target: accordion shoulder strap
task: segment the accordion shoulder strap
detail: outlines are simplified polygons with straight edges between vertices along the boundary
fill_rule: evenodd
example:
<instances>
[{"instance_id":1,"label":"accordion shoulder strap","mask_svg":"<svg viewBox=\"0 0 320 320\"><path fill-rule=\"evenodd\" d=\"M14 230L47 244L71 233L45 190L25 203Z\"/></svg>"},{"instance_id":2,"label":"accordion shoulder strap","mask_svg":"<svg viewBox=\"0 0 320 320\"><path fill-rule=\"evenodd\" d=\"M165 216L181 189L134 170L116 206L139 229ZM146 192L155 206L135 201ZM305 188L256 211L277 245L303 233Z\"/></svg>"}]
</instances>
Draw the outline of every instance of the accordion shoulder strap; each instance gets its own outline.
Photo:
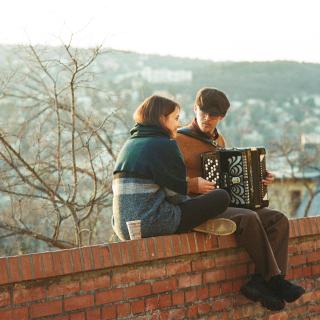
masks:
<instances>
[{"instance_id":1,"label":"accordion shoulder strap","mask_svg":"<svg viewBox=\"0 0 320 320\"><path fill-rule=\"evenodd\" d=\"M203 135L202 135L187 127L183 127L178 129L178 133L186 135L192 137L209 144L214 146L217 147L219 147L218 146L217 142Z\"/></svg>"}]
</instances>

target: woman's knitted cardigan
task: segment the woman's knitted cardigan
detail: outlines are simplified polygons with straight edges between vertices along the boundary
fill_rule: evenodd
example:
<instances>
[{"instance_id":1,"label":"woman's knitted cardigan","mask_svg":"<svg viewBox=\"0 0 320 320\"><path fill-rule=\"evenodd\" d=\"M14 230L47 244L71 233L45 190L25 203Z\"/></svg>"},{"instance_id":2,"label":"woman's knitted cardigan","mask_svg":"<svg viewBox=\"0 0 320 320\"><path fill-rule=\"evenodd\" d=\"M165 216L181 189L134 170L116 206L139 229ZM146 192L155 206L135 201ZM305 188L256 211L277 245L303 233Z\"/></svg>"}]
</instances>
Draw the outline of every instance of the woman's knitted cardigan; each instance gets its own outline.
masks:
<instances>
[{"instance_id":1,"label":"woman's knitted cardigan","mask_svg":"<svg viewBox=\"0 0 320 320\"><path fill-rule=\"evenodd\" d=\"M120 152L114 169L113 188L113 228L115 232L121 240L129 239L129 235L125 221L136 220L141 220L141 225L142 237L147 237L174 233L180 224L181 212L180 208L177 204L188 199L186 195L187 191L186 171L182 156L175 140L170 139L169 135L162 129L156 126L148 126L137 124L131 131L131 137L125 144Z\"/></svg>"}]
</instances>

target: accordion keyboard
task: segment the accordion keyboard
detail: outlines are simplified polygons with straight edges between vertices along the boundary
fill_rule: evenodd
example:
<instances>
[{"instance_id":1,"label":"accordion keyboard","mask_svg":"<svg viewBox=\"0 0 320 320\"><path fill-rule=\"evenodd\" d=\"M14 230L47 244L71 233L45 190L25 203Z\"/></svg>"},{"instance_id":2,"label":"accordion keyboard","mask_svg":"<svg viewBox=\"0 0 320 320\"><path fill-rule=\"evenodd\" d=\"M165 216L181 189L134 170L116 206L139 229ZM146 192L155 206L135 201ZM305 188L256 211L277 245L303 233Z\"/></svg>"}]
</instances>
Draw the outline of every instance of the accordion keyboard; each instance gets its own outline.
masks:
<instances>
[{"instance_id":1,"label":"accordion keyboard","mask_svg":"<svg viewBox=\"0 0 320 320\"><path fill-rule=\"evenodd\" d=\"M205 166L205 170L206 174L205 179L209 181L214 182L216 188L220 188L220 178L219 167L219 163L218 159L206 159L204 166Z\"/></svg>"}]
</instances>

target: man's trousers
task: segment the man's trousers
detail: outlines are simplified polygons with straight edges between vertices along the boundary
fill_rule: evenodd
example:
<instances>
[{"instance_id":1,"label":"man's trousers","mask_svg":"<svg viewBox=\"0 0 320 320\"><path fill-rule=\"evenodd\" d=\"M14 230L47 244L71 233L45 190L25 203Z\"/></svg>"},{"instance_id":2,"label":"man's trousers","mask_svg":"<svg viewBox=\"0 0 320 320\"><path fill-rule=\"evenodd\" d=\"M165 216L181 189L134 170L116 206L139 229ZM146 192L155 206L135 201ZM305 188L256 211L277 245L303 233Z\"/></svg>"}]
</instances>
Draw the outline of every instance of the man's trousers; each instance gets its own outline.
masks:
<instances>
[{"instance_id":1,"label":"man's trousers","mask_svg":"<svg viewBox=\"0 0 320 320\"><path fill-rule=\"evenodd\" d=\"M262 275L265 280L269 280L273 276L280 274L285 275L287 270L288 250L289 226L288 218L282 212L268 208L263 208L254 210L239 208L229 207L223 213L217 216L217 218L227 218L233 220L237 225L237 230L235 234L238 244L244 247L255 264L256 272Z\"/></svg>"}]
</instances>

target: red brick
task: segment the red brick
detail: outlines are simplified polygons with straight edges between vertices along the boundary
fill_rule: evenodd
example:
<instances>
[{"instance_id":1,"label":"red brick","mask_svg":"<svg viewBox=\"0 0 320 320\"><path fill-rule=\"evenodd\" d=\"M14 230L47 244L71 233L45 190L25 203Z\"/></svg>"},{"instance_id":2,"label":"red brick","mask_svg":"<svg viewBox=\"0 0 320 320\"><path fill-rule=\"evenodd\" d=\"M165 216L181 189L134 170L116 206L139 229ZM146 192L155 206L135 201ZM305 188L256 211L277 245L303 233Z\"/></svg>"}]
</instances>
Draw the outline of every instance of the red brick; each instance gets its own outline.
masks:
<instances>
[{"instance_id":1,"label":"red brick","mask_svg":"<svg viewBox=\"0 0 320 320\"><path fill-rule=\"evenodd\" d=\"M83 259L83 271L89 271L94 269L94 263L91 250L91 247L83 247L79 249L81 250L80 251Z\"/></svg>"},{"instance_id":2,"label":"red brick","mask_svg":"<svg viewBox=\"0 0 320 320\"><path fill-rule=\"evenodd\" d=\"M43 276L49 277L52 276L56 276L53 265L53 261L51 252L47 252L41 254Z\"/></svg>"},{"instance_id":3,"label":"red brick","mask_svg":"<svg viewBox=\"0 0 320 320\"><path fill-rule=\"evenodd\" d=\"M135 255L133 251L129 249L129 244L132 243L137 243L138 241L139 240L135 240L133 241L123 242L117 243L118 249L120 252L121 257L122 265L125 265L131 263L136 262L140 260L140 256Z\"/></svg>"},{"instance_id":4,"label":"red brick","mask_svg":"<svg viewBox=\"0 0 320 320\"><path fill-rule=\"evenodd\" d=\"M42 262L41 254L32 254L31 256L33 263L34 275L36 279L42 278L44 275L43 269Z\"/></svg>"},{"instance_id":5,"label":"red brick","mask_svg":"<svg viewBox=\"0 0 320 320\"><path fill-rule=\"evenodd\" d=\"M320 274L320 265L313 265L312 268L312 275L316 275Z\"/></svg>"},{"instance_id":6,"label":"red brick","mask_svg":"<svg viewBox=\"0 0 320 320\"><path fill-rule=\"evenodd\" d=\"M195 253L198 252L197 245L195 237L195 232L191 232L193 233L187 233L187 238L189 245L191 253Z\"/></svg>"},{"instance_id":7,"label":"red brick","mask_svg":"<svg viewBox=\"0 0 320 320\"><path fill-rule=\"evenodd\" d=\"M92 252L94 264L95 268L97 269L105 267L109 267L112 266L110 255L109 247L105 246L93 246L92 248Z\"/></svg>"},{"instance_id":8,"label":"red brick","mask_svg":"<svg viewBox=\"0 0 320 320\"><path fill-rule=\"evenodd\" d=\"M233 282L229 281L230 282L225 282L221 283L221 293L223 294L233 292Z\"/></svg>"},{"instance_id":9,"label":"red brick","mask_svg":"<svg viewBox=\"0 0 320 320\"><path fill-rule=\"evenodd\" d=\"M124 303L116 305L117 311L117 317L124 317L128 316L131 312L130 307L130 303Z\"/></svg>"},{"instance_id":10,"label":"red brick","mask_svg":"<svg viewBox=\"0 0 320 320\"><path fill-rule=\"evenodd\" d=\"M61 258L62 266L64 273L64 274L68 274L73 273L72 258L70 254L69 250L61 250L60 253Z\"/></svg>"},{"instance_id":11,"label":"red brick","mask_svg":"<svg viewBox=\"0 0 320 320\"><path fill-rule=\"evenodd\" d=\"M146 303L145 307L146 311L152 311L158 308L158 296L149 298L146 299Z\"/></svg>"},{"instance_id":12,"label":"red brick","mask_svg":"<svg viewBox=\"0 0 320 320\"><path fill-rule=\"evenodd\" d=\"M310 291L312 292L307 292L304 294L302 296L299 300L300 304L312 301L316 301L316 299L315 292Z\"/></svg>"},{"instance_id":13,"label":"red brick","mask_svg":"<svg viewBox=\"0 0 320 320\"><path fill-rule=\"evenodd\" d=\"M153 260L158 258L158 254L155 246L154 237L150 238L147 238L143 239L144 242L146 246L148 252L149 260Z\"/></svg>"},{"instance_id":14,"label":"red brick","mask_svg":"<svg viewBox=\"0 0 320 320\"><path fill-rule=\"evenodd\" d=\"M116 306L114 305L109 305L111 306L106 306L102 308L102 319L100 320L105 320L116 319L117 316L116 311Z\"/></svg>"},{"instance_id":15,"label":"red brick","mask_svg":"<svg viewBox=\"0 0 320 320\"><path fill-rule=\"evenodd\" d=\"M29 318L28 315L28 309L27 307L23 307L21 308L17 308L4 311L1 311L0 309L0 319L7 320L26 320Z\"/></svg>"},{"instance_id":16,"label":"red brick","mask_svg":"<svg viewBox=\"0 0 320 320\"><path fill-rule=\"evenodd\" d=\"M94 290L103 288L108 289L110 286L110 275L101 275L103 276L94 277L96 278L85 279L81 281L81 290L86 291Z\"/></svg>"},{"instance_id":17,"label":"red brick","mask_svg":"<svg viewBox=\"0 0 320 320\"><path fill-rule=\"evenodd\" d=\"M198 232L195 232L194 235L195 235L195 239L198 250L198 252L202 252L205 251L205 245L206 235L202 233Z\"/></svg>"},{"instance_id":18,"label":"red brick","mask_svg":"<svg viewBox=\"0 0 320 320\"><path fill-rule=\"evenodd\" d=\"M320 229L318 229L317 222L316 223L317 219L309 219L309 223L311 230L312 234L318 234L320 233Z\"/></svg>"},{"instance_id":19,"label":"red brick","mask_svg":"<svg viewBox=\"0 0 320 320\"><path fill-rule=\"evenodd\" d=\"M231 236L222 236L218 237L218 240L219 248L231 248L236 247L238 246L236 241L234 235L229 235Z\"/></svg>"},{"instance_id":20,"label":"red brick","mask_svg":"<svg viewBox=\"0 0 320 320\"><path fill-rule=\"evenodd\" d=\"M174 256L178 256L181 255L181 240L180 235L173 235L171 236L172 246L173 254Z\"/></svg>"},{"instance_id":21,"label":"red brick","mask_svg":"<svg viewBox=\"0 0 320 320\"><path fill-rule=\"evenodd\" d=\"M293 275L294 279L302 278L306 276L312 276L310 275L314 273L313 272L311 266L307 266L307 267L294 268L293 271Z\"/></svg>"},{"instance_id":22,"label":"red brick","mask_svg":"<svg viewBox=\"0 0 320 320\"><path fill-rule=\"evenodd\" d=\"M316 244L314 240L310 241L305 241L301 243L296 244L297 250L302 253L311 252L315 251L316 247Z\"/></svg>"},{"instance_id":23,"label":"red brick","mask_svg":"<svg viewBox=\"0 0 320 320\"><path fill-rule=\"evenodd\" d=\"M226 309L232 306L232 296L231 298L227 298L217 299L213 302L213 306L215 311L221 311Z\"/></svg>"},{"instance_id":24,"label":"red brick","mask_svg":"<svg viewBox=\"0 0 320 320\"><path fill-rule=\"evenodd\" d=\"M9 257L8 260L9 269L10 279L11 282L18 282L22 280L21 268L19 260L19 257Z\"/></svg>"},{"instance_id":25,"label":"red brick","mask_svg":"<svg viewBox=\"0 0 320 320\"><path fill-rule=\"evenodd\" d=\"M288 315L287 312L283 311L284 312L280 312L270 315L268 318L268 320L286 320L288 319Z\"/></svg>"},{"instance_id":26,"label":"red brick","mask_svg":"<svg viewBox=\"0 0 320 320\"><path fill-rule=\"evenodd\" d=\"M30 315L32 318L48 316L49 315L57 314L62 313L62 301L60 300L56 300L54 301L49 301L51 302L32 304L30 307Z\"/></svg>"},{"instance_id":27,"label":"red brick","mask_svg":"<svg viewBox=\"0 0 320 320\"><path fill-rule=\"evenodd\" d=\"M55 275L60 275L64 274L63 263L63 256L62 256L60 251L55 251L57 252L52 252L52 255L53 267Z\"/></svg>"},{"instance_id":28,"label":"red brick","mask_svg":"<svg viewBox=\"0 0 320 320\"><path fill-rule=\"evenodd\" d=\"M81 261L80 250L78 249L73 249L69 251L72 258L73 268L73 272L81 272L82 270L82 265Z\"/></svg>"},{"instance_id":29,"label":"red brick","mask_svg":"<svg viewBox=\"0 0 320 320\"><path fill-rule=\"evenodd\" d=\"M112 303L110 302L122 301L123 299L123 289L121 288L115 288L107 291L97 292L96 295L96 303L99 304Z\"/></svg>"},{"instance_id":30,"label":"red brick","mask_svg":"<svg viewBox=\"0 0 320 320\"><path fill-rule=\"evenodd\" d=\"M10 304L10 294L9 290L1 290L0 293L0 307L3 307Z\"/></svg>"},{"instance_id":31,"label":"red brick","mask_svg":"<svg viewBox=\"0 0 320 320\"><path fill-rule=\"evenodd\" d=\"M297 247L289 244L288 247L288 253L290 254L294 254L298 252L298 251Z\"/></svg>"},{"instance_id":32,"label":"red brick","mask_svg":"<svg viewBox=\"0 0 320 320\"><path fill-rule=\"evenodd\" d=\"M199 315L203 315L208 314L211 310L211 304L207 303L201 303L199 304L198 305L198 311Z\"/></svg>"},{"instance_id":33,"label":"red brick","mask_svg":"<svg viewBox=\"0 0 320 320\"><path fill-rule=\"evenodd\" d=\"M193 302L197 301L198 300L197 297L197 292L195 288L193 288L193 289L185 291L185 299L186 303Z\"/></svg>"},{"instance_id":34,"label":"red brick","mask_svg":"<svg viewBox=\"0 0 320 320\"><path fill-rule=\"evenodd\" d=\"M172 242L171 240L172 236L165 236L161 237L163 241L164 249L164 253L166 257L170 257L174 255L173 247Z\"/></svg>"},{"instance_id":35,"label":"red brick","mask_svg":"<svg viewBox=\"0 0 320 320\"><path fill-rule=\"evenodd\" d=\"M160 258L164 258L166 257L166 253L165 246L163 241L163 237L156 237L152 238L154 239L155 246L157 251L157 257Z\"/></svg>"},{"instance_id":36,"label":"red brick","mask_svg":"<svg viewBox=\"0 0 320 320\"><path fill-rule=\"evenodd\" d=\"M175 275L183 273L187 273L191 271L191 265L190 261L180 261L182 262L178 262L170 263L166 264L166 268L167 274L168 276Z\"/></svg>"},{"instance_id":37,"label":"red brick","mask_svg":"<svg viewBox=\"0 0 320 320\"><path fill-rule=\"evenodd\" d=\"M220 285L216 284L211 284L213 285L209 285L209 296L211 297L215 297L219 295L220 295Z\"/></svg>"},{"instance_id":38,"label":"red brick","mask_svg":"<svg viewBox=\"0 0 320 320\"><path fill-rule=\"evenodd\" d=\"M234 266L230 268L226 268L226 278L228 279L232 279L242 277L247 275L248 273L247 269L247 265L241 265L237 266Z\"/></svg>"},{"instance_id":39,"label":"red brick","mask_svg":"<svg viewBox=\"0 0 320 320\"><path fill-rule=\"evenodd\" d=\"M317 252L309 253L307 255L307 260L309 263L312 262L320 261L320 253L319 251L315 251Z\"/></svg>"},{"instance_id":40,"label":"red brick","mask_svg":"<svg viewBox=\"0 0 320 320\"><path fill-rule=\"evenodd\" d=\"M297 265L306 264L306 259L307 259L305 255L296 255L294 256L289 256L289 265L293 266Z\"/></svg>"},{"instance_id":41,"label":"red brick","mask_svg":"<svg viewBox=\"0 0 320 320\"><path fill-rule=\"evenodd\" d=\"M14 288L13 295L13 302L14 304L18 304L26 302L40 300L46 297L46 292L45 288L41 287L35 287L25 288L21 286L17 286Z\"/></svg>"},{"instance_id":42,"label":"red brick","mask_svg":"<svg viewBox=\"0 0 320 320\"><path fill-rule=\"evenodd\" d=\"M76 292L79 292L80 290L80 286L79 282L73 282L69 283L59 283L53 284L48 287L48 296L51 297L65 295Z\"/></svg>"},{"instance_id":43,"label":"red brick","mask_svg":"<svg viewBox=\"0 0 320 320\"><path fill-rule=\"evenodd\" d=\"M219 248L218 237L210 234L209 235L205 235L205 239L204 243L205 247L205 251L211 251Z\"/></svg>"},{"instance_id":44,"label":"red brick","mask_svg":"<svg viewBox=\"0 0 320 320\"><path fill-rule=\"evenodd\" d=\"M194 261L192 261L192 271L200 271L214 268L216 264L214 258L210 257L211 258L202 258L198 260Z\"/></svg>"},{"instance_id":45,"label":"red brick","mask_svg":"<svg viewBox=\"0 0 320 320\"><path fill-rule=\"evenodd\" d=\"M154 282L152 285L152 292L154 293L158 293L162 292L171 291L175 290L177 287L177 282L175 278L171 278L169 279L163 280Z\"/></svg>"},{"instance_id":46,"label":"red brick","mask_svg":"<svg viewBox=\"0 0 320 320\"><path fill-rule=\"evenodd\" d=\"M84 312L78 312L80 313L76 313L70 314L70 320L85 320L85 316L86 317Z\"/></svg>"},{"instance_id":47,"label":"red brick","mask_svg":"<svg viewBox=\"0 0 320 320\"><path fill-rule=\"evenodd\" d=\"M181 243L180 241L181 249L181 254L186 255L186 254L190 254L191 250L190 252L190 246L188 240L187 234L180 234L180 239Z\"/></svg>"},{"instance_id":48,"label":"red brick","mask_svg":"<svg viewBox=\"0 0 320 320\"><path fill-rule=\"evenodd\" d=\"M146 284L143 284L131 287L125 288L125 296L130 299L131 298L144 297L150 294L151 294L151 287L150 283Z\"/></svg>"},{"instance_id":49,"label":"red brick","mask_svg":"<svg viewBox=\"0 0 320 320\"><path fill-rule=\"evenodd\" d=\"M155 279L164 277L166 274L166 270L164 266L160 266L158 267L155 266L151 267L146 267L142 269L139 270L140 280Z\"/></svg>"},{"instance_id":50,"label":"red brick","mask_svg":"<svg viewBox=\"0 0 320 320\"><path fill-rule=\"evenodd\" d=\"M0 271L1 269L0 276L0 284L5 284L9 282L9 279L7 269L7 258L0 258Z\"/></svg>"},{"instance_id":51,"label":"red brick","mask_svg":"<svg viewBox=\"0 0 320 320\"><path fill-rule=\"evenodd\" d=\"M149 258L147 248L147 243L145 241L141 240L137 241L135 241L136 247L138 247L138 251L140 251L139 258L138 262L139 261L149 261Z\"/></svg>"},{"instance_id":52,"label":"red brick","mask_svg":"<svg viewBox=\"0 0 320 320\"><path fill-rule=\"evenodd\" d=\"M63 316L54 316L46 319L55 320L70 320L69 315L65 315Z\"/></svg>"},{"instance_id":53,"label":"red brick","mask_svg":"<svg viewBox=\"0 0 320 320\"><path fill-rule=\"evenodd\" d=\"M22 275L23 280L30 280L34 278L33 273L33 268L32 261L30 255L22 255L21 257L20 255L20 260Z\"/></svg>"},{"instance_id":54,"label":"red brick","mask_svg":"<svg viewBox=\"0 0 320 320\"><path fill-rule=\"evenodd\" d=\"M310 232L309 224L307 219L301 218L303 219L299 219L300 233L301 236L308 235L312 232Z\"/></svg>"},{"instance_id":55,"label":"red brick","mask_svg":"<svg viewBox=\"0 0 320 320\"><path fill-rule=\"evenodd\" d=\"M217 270L205 272L204 277L204 283L217 282L221 281L226 279L226 275L224 270L222 269L218 270Z\"/></svg>"},{"instance_id":56,"label":"red brick","mask_svg":"<svg viewBox=\"0 0 320 320\"><path fill-rule=\"evenodd\" d=\"M178 279L178 287L181 288L185 288L194 286L198 286L202 284L202 275L200 274L196 274L192 275L188 275L180 276Z\"/></svg>"},{"instance_id":57,"label":"red brick","mask_svg":"<svg viewBox=\"0 0 320 320\"><path fill-rule=\"evenodd\" d=\"M219 320L230 320L231 317L232 319L232 315L231 311L230 314L227 310L226 312L222 312L219 314L220 318ZM256 318L253 319L256 320Z\"/></svg>"},{"instance_id":58,"label":"red brick","mask_svg":"<svg viewBox=\"0 0 320 320\"><path fill-rule=\"evenodd\" d=\"M114 266L119 266L123 264L121 253L121 247L120 243L110 243L109 246L112 258L112 262Z\"/></svg>"},{"instance_id":59,"label":"red brick","mask_svg":"<svg viewBox=\"0 0 320 320\"><path fill-rule=\"evenodd\" d=\"M188 307L187 314L187 318L190 319L196 319L198 315L198 306L196 305L192 305Z\"/></svg>"},{"instance_id":60,"label":"red brick","mask_svg":"<svg viewBox=\"0 0 320 320\"><path fill-rule=\"evenodd\" d=\"M134 314L143 313L145 310L144 300L138 300L140 301L135 301L131 303L131 310L132 314Z\"/></svg>"},{"instance_id":61,"label":"red brick","mask_svg":"<svg viewBox=\"0 0 320 320\"><path fill-rule=\"evenodd\" d=\"M83 296L78 296L67 298L64 301L64 309L67 311L81 309L93 306L94 304L94 296L92 295L81 295Z\"/></svg>"},{"instance_id":62,"label":"red brick","mask_svg":"<svg viewBox=\"0 0 320 320\"><path fill-rule=\"evenodd\" d=\"M209 296L209 291L208 287L205 287L201 288L197 288L197 296L199 300L206 300Z\"/></svg>"},{"instance_id":63,"label":"red brick","mask_svg":"<svg viewBox=\"0 0 320 320\"><path fill-rule=\"evenodd\" d=\"M185 299L184 292L182 291L178 291L180 292L176 292L172 294L172 304L175 305L183 305L185 301Z\"/></svg>"},{"instance_id":64,"label":"red brick","mask_svg":"<svg viewBox=\"0 0 320 320\"><path fill-rule=\"evenodd\" d=\"M86 313L87 320L100 320L101 318L101 312L100 308L95 309L87 310Z\"/></svg>"},{"instance_id":65,"label":"red brick","mask_svg":"<svg viewBox=\"0 0 320 320\"><path fill-rule=\"evenodd\" d=\"M298 224L296 220L297 219L290 219L289 222L289 236L290 238L294 238L299 236L300 232L298 228Z\"/></svg>"},{"instance_id":66,"label":"red brick","mask_svg":"<svg viewBox=\"0 0 320 320\"><path fill-rule=\"evenodd\" d=\"M172 301L171 297L172 298L171 294L161 294L163 295L159 295L159 299L158 304L159 302L159 307L162 308L168 307L172 305Z\"/></svg>"},{"instance_id":67,"label":"red brick","mask_svg":"<svg viewBox=\"0 0 320 320\"><path fill-rule=\"evenodd\" d=\"M184 319L185 317L185 309L183 308L179 308L181 309L173 309L168 311L168 314L166 319L171 320L175 320Z\"/></svg>"},{"instance_id":68,"label":"red brick","mask_svg":"<svg viewBox=\"0 0 320 320\"><path fill-rule=\"evenodd\" d=\"M139 282L140 280L140 270L134 269L130 270L129 270L122 272L116 272L116 269L112 275L112 281L111 279L112 285L112 286L116 286L122 284L127 284L131 282Z\"/></svg>"}]
</instances>

